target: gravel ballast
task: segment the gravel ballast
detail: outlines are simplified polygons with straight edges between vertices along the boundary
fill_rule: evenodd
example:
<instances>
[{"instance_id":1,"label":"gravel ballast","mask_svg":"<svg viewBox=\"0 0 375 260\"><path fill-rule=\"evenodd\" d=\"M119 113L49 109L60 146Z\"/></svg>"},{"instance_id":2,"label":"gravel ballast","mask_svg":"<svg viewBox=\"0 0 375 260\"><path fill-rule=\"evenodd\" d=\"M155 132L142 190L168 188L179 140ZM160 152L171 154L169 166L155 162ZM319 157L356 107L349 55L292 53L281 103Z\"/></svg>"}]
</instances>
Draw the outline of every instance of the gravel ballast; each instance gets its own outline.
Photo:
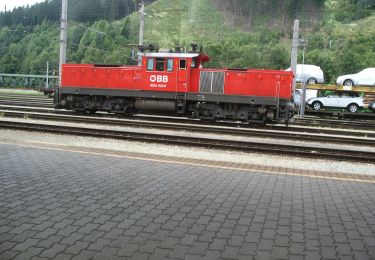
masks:
<instances>
[{"instance_id":1,"label":"gravel ballast","mask_svg":"<svg viewBox=\"0 0 375 260\"><path fill-rule=\"evenodd\" d=\"M324 160L303 158L284 156L267 155L254 153L246 153L229 151L213 150L201 148L183 147L157 144L108 139L74 136L41 133L9 130L0 129L0 140L36 142L61 145L100 149L131 152L169 156L217 161L239 163L285 167L297 169L328 171L335 173L362 174L369 175L375 175L375 164L341 162L330 160Z\"/></svg>"},{"instance_id":2,"label":"gravel ballast","mask_svg":"<svg viewBox=\"0 0 375 260\"><path fill-rule=\"evenodd\" d=\"M92 129L97 129L119 131L124 131L133 133L162 134L173 136L177 136L205 138L232 141L257 142L270 144L287 145L292 144L298 146L319 147L323 145L327 148L336 149L341 149L366 152L375 152L375 147L371 146L355 145L348 144L344 141L341 143L326 143L306 141L295 139L297 140L290 140L279 138L262 137L254 136L242 136L234 134L226 134L204 133L197 131L187 131L151 128L133 127L127 126L125 122L124 125L120 125L92 124L72 122L68 122L45 120L14 118L6 118L7 121L19 122L38 123L53 125L72 127L82 127ZM359 137L357 139L374 140L373 138L367 138Z\"/></svg>"}]
</instances>

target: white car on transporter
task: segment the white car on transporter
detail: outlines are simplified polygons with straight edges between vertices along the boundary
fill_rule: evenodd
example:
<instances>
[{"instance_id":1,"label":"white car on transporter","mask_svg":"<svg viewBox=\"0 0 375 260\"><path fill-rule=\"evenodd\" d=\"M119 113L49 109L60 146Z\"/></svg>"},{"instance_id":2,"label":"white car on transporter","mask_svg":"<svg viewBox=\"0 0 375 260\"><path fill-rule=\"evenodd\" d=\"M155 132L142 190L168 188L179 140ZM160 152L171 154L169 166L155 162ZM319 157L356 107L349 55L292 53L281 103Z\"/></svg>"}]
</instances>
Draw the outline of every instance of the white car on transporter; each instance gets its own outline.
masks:
<instances>
[{"instance_id":1,"label":"white car on transporter","mask_svg":"<svg viewBox=\"0 0 375 260\"><path fill-rule=\"evenodd\" d=\"M307 105L313 109L313 110L318 111L325 107L338 108L344 108L349 112L356 113L359 109L364 107L364 101L363 97L359 97L358 94L354 93L349 93L345 92L343 93L334 93L327 96L328 97L323 97L311 98L307 100Z\"/></svg>"},{"instance_id":2,"label":"white car on transporter","mask_svg":"<svg viewBox=\"0 0 375 260\"><path fill-rule=\"evenodd\" d=\"M350 87L351 86L361 85L368 86L375 86L375 68L367 68L355 74L351 74L339 76L336 81L337 85L341 85Z\"/></svg>"}]
</instances>

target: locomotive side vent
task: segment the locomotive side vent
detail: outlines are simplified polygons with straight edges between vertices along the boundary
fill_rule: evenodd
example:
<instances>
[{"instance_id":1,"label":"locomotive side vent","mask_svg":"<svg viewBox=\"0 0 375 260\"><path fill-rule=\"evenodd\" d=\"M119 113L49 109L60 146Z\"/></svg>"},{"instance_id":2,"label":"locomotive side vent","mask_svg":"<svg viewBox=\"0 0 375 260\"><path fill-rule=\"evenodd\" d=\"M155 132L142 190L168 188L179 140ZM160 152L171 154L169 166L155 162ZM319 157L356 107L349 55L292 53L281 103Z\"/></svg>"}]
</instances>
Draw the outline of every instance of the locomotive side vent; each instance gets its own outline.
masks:
<instances>
[{"instance_id":1,"label":"locomotive side vent","mask_svg":"<svg viewBox=\"0 0 375 260\"><path fill-rule=\"evenodd\" d=\"M224 92L224 72L216 72L202 71L200 75L200 92L209 93L216 93L223 94Z\"/></svg>"}]
</instances>

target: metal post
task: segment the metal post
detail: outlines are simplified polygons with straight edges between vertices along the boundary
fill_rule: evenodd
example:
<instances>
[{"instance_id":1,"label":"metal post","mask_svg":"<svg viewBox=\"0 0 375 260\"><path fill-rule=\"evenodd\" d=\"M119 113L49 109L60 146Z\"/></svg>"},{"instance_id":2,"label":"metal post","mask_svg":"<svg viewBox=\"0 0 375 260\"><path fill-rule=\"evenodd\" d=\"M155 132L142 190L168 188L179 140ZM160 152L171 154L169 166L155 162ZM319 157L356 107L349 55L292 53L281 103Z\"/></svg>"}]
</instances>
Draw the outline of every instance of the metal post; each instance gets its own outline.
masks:
<instances>
[{"instance_id":1,"label":"metal post","mask_svg":"<svg viewBox=\"0 0 375 260\"><path fill-rule=\"evenodd\" d=\"M298 51L299 41L299 20L295 20L294 22L293 33L292 45L291 56L291 70L293 71L294 75L296 74L297 60ZM294 94L296 87L296 80L294 76L292 88Z\"/></svg>"},{"instance_id":2,"label":"metal post","mask_svg":"<svg viewBox=\"0 0 375 260\"><path fill-rule=\"evenodd\" d=\"M61 15L60 42L60 49L59 68L59 86L61 86L62 70L62 64L65 64L66 62L66 37L67 31L66 33L67 27L67 12L68 0L62 0L62 11Z\"/></svg>"},{"instance_id":3,"label":"metal post","mask_svg":"<svg viewBox=\"0 0 375 260\"><path fill-rule=\"evenodd\" d=\"M47 64L46 68L47 66L46 73L46 88L50 87L49 86L49 63L47 60Z\"/></svg>"},{"instance_id":4,"label":"metal post","mask_svg":"<svg viewBox=\"0 0 375 260\"><path fill-rule=\"evenodd\" d=\"M145 23L144 19L145 15L144 10L144 1L142 1L141 4L140 15L141 13L140 18L140 28L139 41L139 45L143 45L144 35L144 21Z\"/></svg>"},{"instance_id":5,"label":"metal post","mask_svg":"<svg viewBox=\"0 0 375 260\"><path fill-rule=\"evenodd\" d=\"M144 43L144 33L145 17L144 7L145 8L144 2L143 0L141 1L140 18L140 25L139 42L139 46L142 46ZM141 63L141 54L142 53L138 52L138 64L140 67Z\"/></svg>"},{"instance_id":6,"label":"metal post","mask_svg":"<svg viewBox=\"0 0 375 260\"><path fill-rule=\"evenodd\" d=\"M301 102L300 107L301 105L300 114L300 118L304 118L305 113L306 99L306 93L307 77L305 80L304 70L304 66L303 67L303 72L302 93ZM304 42L303 44L303 48L302 63L304 65L304 57L306 45L308 43Z\"/></svg>"}]
</instances>

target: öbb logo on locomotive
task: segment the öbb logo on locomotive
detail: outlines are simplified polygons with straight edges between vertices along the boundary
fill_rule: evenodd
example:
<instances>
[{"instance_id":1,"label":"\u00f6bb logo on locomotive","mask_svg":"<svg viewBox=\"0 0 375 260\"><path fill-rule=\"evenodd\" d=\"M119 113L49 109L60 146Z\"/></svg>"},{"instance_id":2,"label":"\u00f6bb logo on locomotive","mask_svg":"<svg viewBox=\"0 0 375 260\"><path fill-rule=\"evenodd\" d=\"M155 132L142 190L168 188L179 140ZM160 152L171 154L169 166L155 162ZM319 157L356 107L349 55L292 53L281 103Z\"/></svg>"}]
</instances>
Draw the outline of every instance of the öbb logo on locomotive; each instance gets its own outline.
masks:
<instances>
[{"instance_id":1,"label":"\u00f6bb logo on locomotive","mask_svg":"<svg viewBox=\"0 0 375 260\"><path fill-rule=\"evenodd\" d=\"M150 81L154 83L154 82L161 83L167 83L168 81L168 76L166 75L151 75L150 77Z\"/></svg>"}]
</instances>

